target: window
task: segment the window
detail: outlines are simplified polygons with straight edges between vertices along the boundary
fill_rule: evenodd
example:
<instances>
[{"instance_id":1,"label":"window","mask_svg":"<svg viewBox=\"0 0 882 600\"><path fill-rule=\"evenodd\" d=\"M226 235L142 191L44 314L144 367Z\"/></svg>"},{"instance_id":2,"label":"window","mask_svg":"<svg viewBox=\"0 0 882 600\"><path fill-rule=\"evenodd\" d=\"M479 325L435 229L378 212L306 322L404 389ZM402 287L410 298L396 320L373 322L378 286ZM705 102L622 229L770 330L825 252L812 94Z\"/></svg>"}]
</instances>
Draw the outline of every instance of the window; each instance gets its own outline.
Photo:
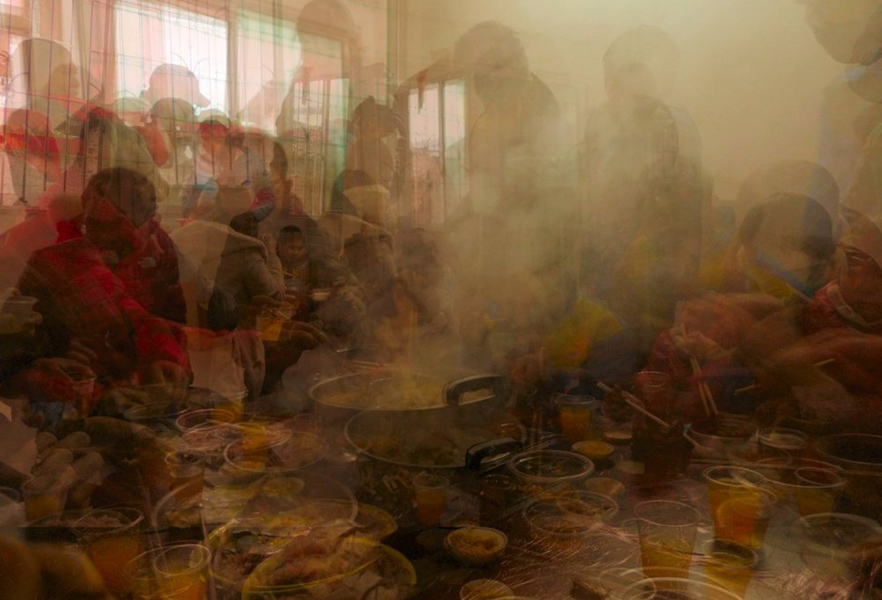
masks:
<instances>
[{"instance_id":1,"label":"window","mask_svg":"<svg viewBox=\"0 0 882 600\"><path fill-rule=\"evenodd\" d=\"M256 126L271 133L275 133L279 107L282 99L287 92L301 59L300 43L293 23L274 19L270 16L251 12L244 12L237 18L237 80L236 89L239 118L244 123Z\"/></svg>"},{"instance_id":2,"label":"window","mask_svg":"<svg viewBox=\"0 0 882 600\"><path fill-rule=\"evenodd\" d=\"M227 84L228 77L227 54L227 23L223 20L176 8L124 2L117 5L116 18L117 70L117 90L120 97L139 96L146 85L152 71L163 62L186 66L193 72L199 81L200 92L210 100L210 107L228 111Z\"/></svg>"},{"instance_id":3,"label":"window","mask_svg":"<svg viewBox=\"0 0 882 600\"><path fill-rule=\"evenodd\" d=\"M413 211L414 225L424 227L437 227L443 224L449 210L468 193L466 165L466 90L464 80L454 80L436 84L426 85L421 94L419 90L411 90L408 98L409 132L413 171Z\"/></svg>"}]
</instances>

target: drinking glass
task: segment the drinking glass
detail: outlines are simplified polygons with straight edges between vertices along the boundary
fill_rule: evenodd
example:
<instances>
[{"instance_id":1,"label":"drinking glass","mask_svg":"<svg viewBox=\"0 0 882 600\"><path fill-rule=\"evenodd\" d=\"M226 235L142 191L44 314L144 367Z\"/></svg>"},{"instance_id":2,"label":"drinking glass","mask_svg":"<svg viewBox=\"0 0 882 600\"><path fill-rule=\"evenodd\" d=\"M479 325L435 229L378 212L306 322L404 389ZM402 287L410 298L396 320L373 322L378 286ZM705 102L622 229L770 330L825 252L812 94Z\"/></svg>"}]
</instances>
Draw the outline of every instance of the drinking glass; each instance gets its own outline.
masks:
<instances>
[{"instance_id":1,"label":"drinking glass","mask_svg":"<svg viewBox=\"0 0 882 600\"><path fill-rule=\"evenodd\" d=\"M664 500L643 501L635 507L634 512L637 521L643 572L648 577L687 577L690 569L694 539L700 514L692 507L680 502Z\"/></svg>"},{"instance_id":2,"label":"drinking glass","mask_svg":"<svg viewBox=\"0 0 882 600\"><path fill-rule=\"evenodd\" d=\"M418 521L425 525L437 525L444 511L445 505L445 494L449 484L449 480L443 476L424 473L414 477L413 482L415 493L415 499Z\"/></svg>"}]
</instances>

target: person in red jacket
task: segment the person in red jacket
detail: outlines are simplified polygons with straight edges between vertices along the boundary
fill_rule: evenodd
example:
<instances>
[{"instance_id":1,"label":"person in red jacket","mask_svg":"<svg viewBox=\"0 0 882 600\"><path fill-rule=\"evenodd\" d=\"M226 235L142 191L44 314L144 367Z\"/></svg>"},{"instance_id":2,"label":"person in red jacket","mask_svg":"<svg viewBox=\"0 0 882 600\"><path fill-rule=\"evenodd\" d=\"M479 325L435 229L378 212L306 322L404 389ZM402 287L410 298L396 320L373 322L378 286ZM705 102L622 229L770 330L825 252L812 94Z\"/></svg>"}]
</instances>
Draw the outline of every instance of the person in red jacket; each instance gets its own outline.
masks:
<instances>
[{"instance_id":1,"label":"person in red jacket","mask_svg":"<svg viewBox=\"0 0 882 600\"><path fill-rule=\"evenodd\" d=\"M153 220L156 204L155 189L146 177L131 170L115 168L99 172L90 181L83 196L85 235L34 252L19 282L21 292L38 298L45 324L55 340L75 341L89 352L93 369L103 383L185 382L191 377L182 332L173 319L183 320L184 305L178 282L176 254L168 237ZM62 354L66 349L60 347L55 350Z\"/></svg>"}]
</instances>

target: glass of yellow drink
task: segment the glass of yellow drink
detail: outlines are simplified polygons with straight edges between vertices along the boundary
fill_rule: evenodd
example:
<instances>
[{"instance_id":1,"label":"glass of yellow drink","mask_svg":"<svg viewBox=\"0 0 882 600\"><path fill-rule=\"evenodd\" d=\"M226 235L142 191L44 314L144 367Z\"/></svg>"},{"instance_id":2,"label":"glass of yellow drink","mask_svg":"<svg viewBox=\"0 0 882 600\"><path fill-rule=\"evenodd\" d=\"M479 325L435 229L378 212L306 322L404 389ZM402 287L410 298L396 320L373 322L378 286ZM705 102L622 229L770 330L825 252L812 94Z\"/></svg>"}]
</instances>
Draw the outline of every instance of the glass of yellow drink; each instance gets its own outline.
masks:
<instances>
[{"instance_id":1,"label":"glass of yellow drink","mask_svg":"<svg viewBox=\"0 0 882 600\"><path fill-rule=\"evenodd\" d=\"M75 527L78 538L110 591L116 596L123 597L131 591L132 583L125 566L144 550L144 538L141 528L145 518L139 510L127 507L113 509L100 509L89 512L76 522Z\"/></svg>"},{"instance_id":2,"label":"glass of yellow drink","mask_svg":"<svg viewBox=\"0 0 882 600\"><path fill-rule=\"evenodd\" d=\"M693 545L700 514L693 508L683 503L665 500L653 500L640 503L633 509L637 520L643 571L647 577L687 577L691 566Z\"/></svg>"},{"instance_id":3,"label":"glass of yellow drink","mask_svg":"<svg viewBox=\"0 0 882 600\"><path fill-rule=\"evenodd\" d=\"M425 525L437 525L444 511L446 491L449 485L449 480L444 476L422 473L413 479L417 517L418 521Z\"/></svg>"},{"instance_id":4,"label":"glass of yellow drink","mask_svg":"<svg viewBox=\"0 0 882 600\"><path fill-rule=\"evenodd\" d=\"M795 474L797 482L797 501L799 513L803 517L820 513L831 513L835 511L836 502L847 482L834 471L826 469L811 467L796 468Z\"/></svg>"},{"instance_id":5,"label":"glass of yellow drink","mask_svg":"<svg viewBox=\"0 0 882 600\"><path fill-rule=\"evenodd\" d=\"M592 411L598 404L597 400L590 396L582 396L561 394L557 396L556 401L561 432L567 440L573 443L589 439L592 432Z\"/></svg>"},{"instance_id":6,"label":"glass of yellow drink","mask_svg":"<svg viewBox=\"0 0 882 600\"><path fill-rule=\"evenodd\" d=\"M705 574L712 581L740 597L744 596L751 580L752 574L759 561L759 557L756 551L746 546L727 540L713 540L708 545L704 558Z\"/></svg>"},{"instance_id":7,"label":"glass of yellow drink","mask_svg":"<svg viewBox=\"0 0 882 600\"><path fill-rule=\"evenodd\" d=\"M776 497L765 488L766 479L757 472L740 467L726 466L716 466L704 470L704 477L708 484L708 501L716 538L738 542L752 548L760 547L764 538L771 508Z\"/></svg>"},{"instance_id":8,"label":"glass of yellow drink","mask_svg":"<svg viewBox=\"0 0 882 600\"><path fill-rule=\"evenodd\" d=\"M137 600L205 600L208 592L208 568L210 560L210 549L200 544L180 544L160 547L143 553L130 562L127 569L133 581L133 597Z\"/></svg>"},{"instance_id":9,"label":"glass of yellow drink","mask_svg":"<svg viewBox=\"0 0 882 600\"><path fill-rule=\"evenodd\" d=\"M169 476L170 490L174 491L178 504L182 504L192 498L202 494L205 466L207 456L205 452L193 450L176 450L166 454L165 461Z\"/></svg>"}]
</instances>

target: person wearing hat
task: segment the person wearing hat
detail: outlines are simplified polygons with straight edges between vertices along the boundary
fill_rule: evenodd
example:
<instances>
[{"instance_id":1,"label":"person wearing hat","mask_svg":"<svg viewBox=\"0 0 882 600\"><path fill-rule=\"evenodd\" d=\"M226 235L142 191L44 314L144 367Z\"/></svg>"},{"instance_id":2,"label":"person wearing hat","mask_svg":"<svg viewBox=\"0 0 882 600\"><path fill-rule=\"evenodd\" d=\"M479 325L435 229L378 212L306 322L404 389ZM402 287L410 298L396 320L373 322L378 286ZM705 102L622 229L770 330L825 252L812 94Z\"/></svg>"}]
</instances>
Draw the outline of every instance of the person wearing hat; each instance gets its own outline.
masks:
<instances>
[{"instance_id":1,"label":"person wearing hat","mask_svg":"<svg viewBox=\"0 0 882 600\"><path fill-rule=\"evenodd\" d=\"M165 63L158 66L150 76L147 89L142 93L142 97L152 105L159 100L167 98L181 99L193 106L204 108L210 105L211 101L200 92L200 84L194 73L184 66Z\"/></svg>"}]
</instances>

